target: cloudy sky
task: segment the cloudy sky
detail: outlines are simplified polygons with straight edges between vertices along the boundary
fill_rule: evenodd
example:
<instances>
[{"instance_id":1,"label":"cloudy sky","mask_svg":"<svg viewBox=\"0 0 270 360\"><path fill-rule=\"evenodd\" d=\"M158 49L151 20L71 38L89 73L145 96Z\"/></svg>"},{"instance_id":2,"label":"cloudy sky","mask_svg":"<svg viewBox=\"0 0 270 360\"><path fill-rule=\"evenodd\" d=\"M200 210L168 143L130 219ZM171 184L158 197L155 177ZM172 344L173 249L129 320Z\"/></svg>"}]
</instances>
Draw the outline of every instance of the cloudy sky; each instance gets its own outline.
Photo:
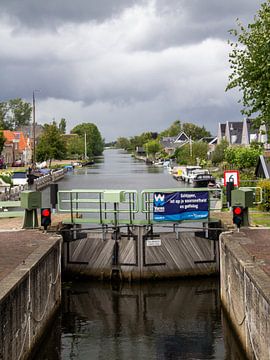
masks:
<instances>
[{"instance_id":1,"label":"cloudy sky","mask_svg":"<svg viewBox=\"0 0 270 360\"><path fill-rule=\"evenodd\" d=\"M120 136L133 136L146 131L161 131L168 127L175 119L202 125L216 135L218 122L231 121L238 121L242 118L238 101L239 95L237 91L224 92L230 71L228 63L228 30L235 27L236 18L240 18L245 23L251 22L263 0L75 0L0 0L0 101L20 97L30 102L35 89L37 122L42 124L63 118L67 120L68 131L78 124L84 122L94 122L108 142Z\"/></svg>"}]
</instances>

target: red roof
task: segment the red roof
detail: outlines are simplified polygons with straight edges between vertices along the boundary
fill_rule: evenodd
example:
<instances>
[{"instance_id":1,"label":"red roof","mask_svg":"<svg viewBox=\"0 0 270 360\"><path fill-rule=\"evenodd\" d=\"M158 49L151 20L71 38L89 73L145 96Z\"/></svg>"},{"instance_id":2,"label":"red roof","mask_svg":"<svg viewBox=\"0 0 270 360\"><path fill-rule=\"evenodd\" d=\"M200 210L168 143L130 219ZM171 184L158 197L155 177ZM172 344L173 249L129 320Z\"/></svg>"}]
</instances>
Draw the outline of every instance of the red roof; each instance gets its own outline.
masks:
<instances>
[{"instance_id":1,"label":"red roof","mask_svg":"<svg viewBox=\"0 0 270 360\"><path fill-rule=\"evenodd\" d=\"M6 140L5 143L7 145L16 142L18 142L18 148L20 152L21 152L27 148L27 140L24 135L23 132L17 131L3 130L3 136L4 136Z\"/></svg>"}]
</instances>

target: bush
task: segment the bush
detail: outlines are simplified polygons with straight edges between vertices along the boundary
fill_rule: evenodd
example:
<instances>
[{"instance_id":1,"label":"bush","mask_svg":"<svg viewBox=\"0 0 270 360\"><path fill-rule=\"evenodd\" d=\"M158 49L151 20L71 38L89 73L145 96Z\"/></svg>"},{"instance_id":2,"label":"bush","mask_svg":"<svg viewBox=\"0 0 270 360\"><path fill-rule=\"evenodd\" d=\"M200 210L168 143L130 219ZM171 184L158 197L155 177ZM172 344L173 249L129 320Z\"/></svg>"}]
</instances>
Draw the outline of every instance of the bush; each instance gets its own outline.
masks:
<instances>
[{"instance_id":1,"label":"bush","mask_svg":"<svg viewBox=\"0 0 270 360\"><path fill-rule=\"evenodd\" d=\"M265 211L269 211L270 209L270 180L260 180L257 185L258 186L262 188L263 194L263 200L262 204L259 205L260 210Z\"/></svg>"}]
</instances>

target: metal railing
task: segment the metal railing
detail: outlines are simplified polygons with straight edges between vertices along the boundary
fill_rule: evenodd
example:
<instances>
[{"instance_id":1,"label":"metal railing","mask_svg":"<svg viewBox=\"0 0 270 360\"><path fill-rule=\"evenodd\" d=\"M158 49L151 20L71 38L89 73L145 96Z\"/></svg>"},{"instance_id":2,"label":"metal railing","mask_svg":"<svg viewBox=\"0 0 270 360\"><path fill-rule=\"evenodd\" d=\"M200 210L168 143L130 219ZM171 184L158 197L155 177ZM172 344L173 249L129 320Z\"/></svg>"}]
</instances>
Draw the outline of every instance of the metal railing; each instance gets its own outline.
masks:
<instances>
[{"instance_id":1,"label":"metal railing","mask_svg":"<svg viewBox=\"0 0 270 360\"><path fill-rule=\"evenodd\" d=\"M106 196L109 190L93 190L77 189L75 190L62 190L58 192L58 211L63 212L70 213L70 219L72 223L83 223L92 222L102 224L109 224L118 225L125 222L126 223L133 224L135 219L135 214L139 211L138 196L137 191L133 190L120 191L115 191L116 196L119 195L120 201L107 201Z\"/></svg>"},{"instance_id":2,"label":"metal railing","mask_svg":"<svg viewBox=\"0 0 270 360\"><path fill-rule=\"evenodd\" d=\"M116 226L120 224L127 224L131 225L140 224L151 224L155 223L153 216L153 194L159 192L163 193L182 192L188 193L201 192L208 192L208 212L214 210L222 210L223 196L222 189L216 189L202 188L186 190L188 188L178 189L153 189L143 190L138 198L138 192L134 190L90 190L86 189L62 190L58 192L58 211L64 213L70 214L70 218L64 221L76 224L90 223L109 224Z\"/></svg>"}]
</instances>

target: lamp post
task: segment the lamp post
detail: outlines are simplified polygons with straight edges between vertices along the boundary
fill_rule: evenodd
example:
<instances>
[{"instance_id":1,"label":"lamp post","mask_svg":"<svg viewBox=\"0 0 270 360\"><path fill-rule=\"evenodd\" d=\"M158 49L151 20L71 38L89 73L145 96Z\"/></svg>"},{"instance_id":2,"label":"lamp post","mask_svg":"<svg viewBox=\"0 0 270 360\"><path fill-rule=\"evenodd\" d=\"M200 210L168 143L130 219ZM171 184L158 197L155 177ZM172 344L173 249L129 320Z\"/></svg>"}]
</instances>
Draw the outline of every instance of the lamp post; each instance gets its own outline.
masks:
<instances>
[{"instance_id":1,"label":"lamp post","mask_svg":"<svg viewBox=\"0 0 270 360\"><path fill-rule=\"evenodd\" d=\"M33 103L32 106L33 122L32 126L33 126L32 132L33 140L33 148L32 161L32 165L35 166L36 158L36 119L35 102L35 92L40 91L38 90L33 90L33 100L32 98Z\"/></svg>"}]
</instances>

